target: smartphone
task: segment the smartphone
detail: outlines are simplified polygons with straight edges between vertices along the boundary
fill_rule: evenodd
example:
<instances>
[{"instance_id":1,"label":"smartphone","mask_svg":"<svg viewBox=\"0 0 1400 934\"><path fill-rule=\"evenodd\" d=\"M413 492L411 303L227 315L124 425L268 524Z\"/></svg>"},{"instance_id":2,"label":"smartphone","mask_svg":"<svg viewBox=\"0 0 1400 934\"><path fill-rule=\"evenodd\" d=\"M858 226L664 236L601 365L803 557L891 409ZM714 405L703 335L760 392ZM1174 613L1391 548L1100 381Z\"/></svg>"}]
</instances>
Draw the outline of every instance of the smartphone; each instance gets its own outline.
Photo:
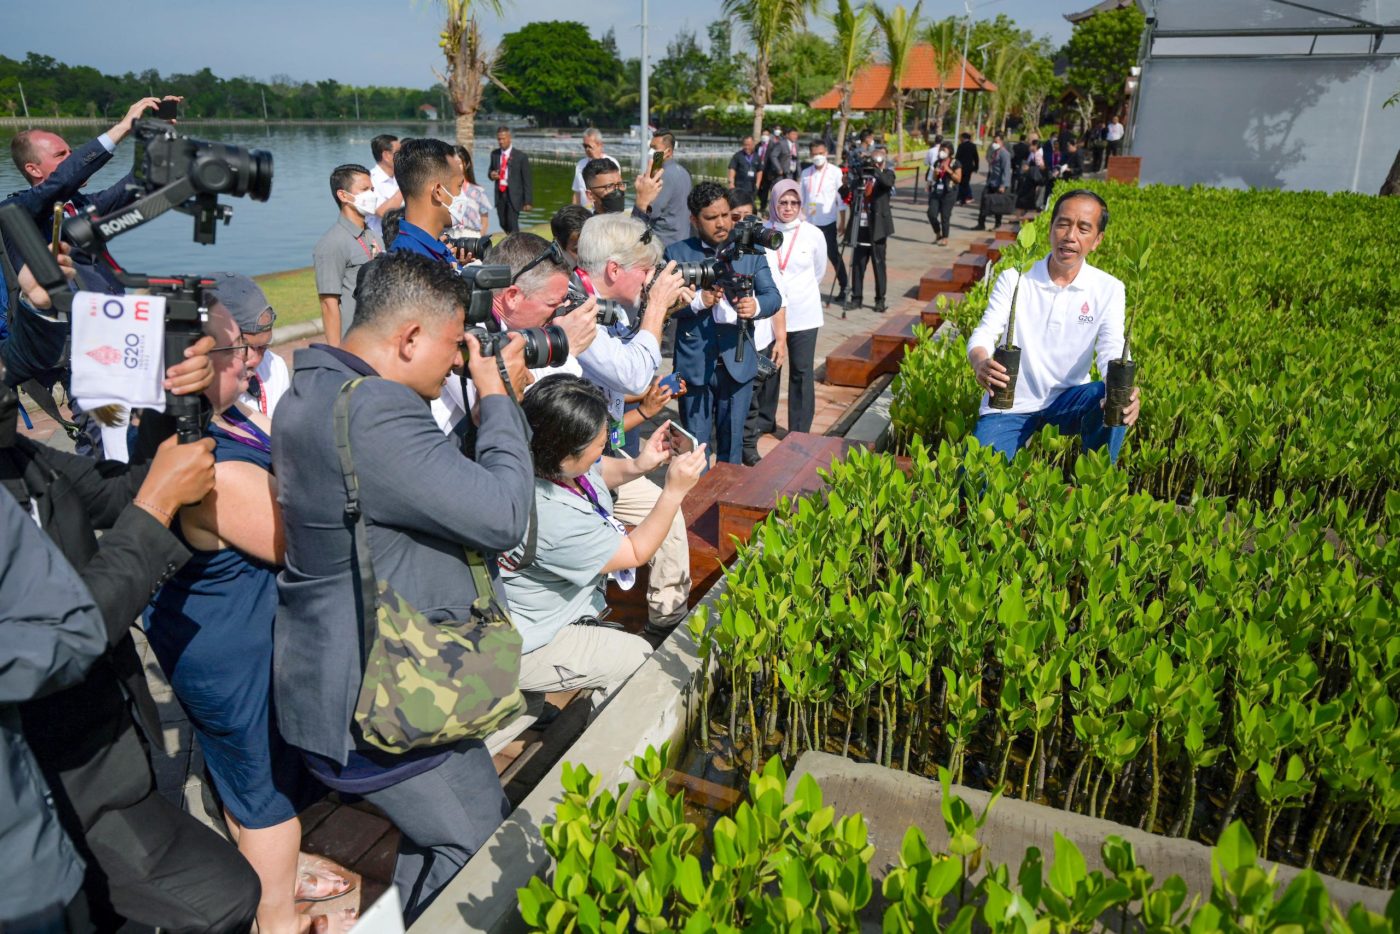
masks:
<instances>
[{"instance_id":1,"label":"smartphone","mask_svg":"<svg viewBox=\"0 0 1400 934\"><path fill-rule=\"evenodd\" d=\"M172 121L178 118L178 100L163 100L157 104L154 113L154 117L159 120Z\"/></svg>"},{"instance_id":2,"label":"smartphone","mask_svg":"<svg viewBox=\"0 0 1400 934\"><path fill-rule=\"evenodd\" d=\"M63 204L55 202L53 209L52 229L50 247L52 253L56 258L60 253L60 244L62 233L64 214Z\"/></svg>"},{"instance_id":3,"label":"smartphone","mask_svg":"<svg viewBox=\"0 0 1400 934\"><path fill-rule=\"evenodd\" d=\"M678 374L674 373L659 380L659 386L669 389L672 395L678 396L684 394L685 391L681 384L681 379Z\"/></svg>"},{"instance_id":4,"label":"smartphone","mask_svg":"<svg viewBox=\"0 0 1400 934\"><path fill-rule=\"evenodd\" d=\"M661 171L664 160L664 153L660 151L653 151L651 158L651 162L650 175L654 177Z\"/></svg>"},{"instance_id":5,"label":"smartphone","mask_svg":"<svg viewBox=\"0 0 1400 934\"><path fill-rule=\"evenodd\" d=\"M672 421L669 426L668 435L672 451L675 455L688 454L695 450L699 445L696 437Z\"/></svg>"}]
</instances>

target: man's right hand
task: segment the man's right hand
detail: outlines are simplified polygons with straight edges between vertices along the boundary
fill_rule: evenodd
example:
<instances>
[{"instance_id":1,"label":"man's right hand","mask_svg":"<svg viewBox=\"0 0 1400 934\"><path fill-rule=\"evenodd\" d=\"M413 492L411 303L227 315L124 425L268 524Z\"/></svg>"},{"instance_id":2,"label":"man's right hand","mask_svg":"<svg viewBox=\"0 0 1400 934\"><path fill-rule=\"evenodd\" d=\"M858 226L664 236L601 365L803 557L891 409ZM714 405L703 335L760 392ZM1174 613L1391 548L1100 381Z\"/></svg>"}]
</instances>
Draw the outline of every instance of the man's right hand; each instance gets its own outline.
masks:
<instances>
[{"instance_id":1,"label":"man's right hand","mask_svg":"<svg viewBox=\"0 0 1400 934\"><path fill-rule=\"evenodd\" d=\"M634 184L636 209L646 212L659 194L664 184L663 177L659 174L654 176L644 171L638 175Z\"/></svg>"},{"instance_id":2,"label":"man's right hand","mask_svg":"<svg viewBox=\"0 0 1400 934\"><path fill-rule=\"evenodd\" d=\"M993 391L1004 388L1009 382L1007 370L989 354L973 364L977 381L983 388L989 391Z\"/></svg>"},{"instance_id":3,"label":"man's right hand","mask_svg":"<svg viewBox=\"0 0 1400 934\"><path fill-rule=\"evenodd\" d=\"M596 297L590 296L585 302L572 312L551 322L560 326L568 337L569 345L569 355L576 357L585 352L595 339L598 333Z\"/></svg>"},{"instance_id":4,"label":"man's right hand","mask_svg":"<svg viewBox=\"0 0 1400 934\"><path fill-rule=\"evenodd\" d=\"M131 105L122 120L109 129L107 134L114 144L118 143L130 133L136 120L140 119L146 112L154 108L164 100L183 101L182 97L169 95L163 98L151 96L141 99Z\"/></svg>"},{"instance_id":5,"label":"man's right hand","mask_svg":"<svg viewBox=\"0 0 1400 934\"><path fill-rule=\"evenodd\" d=\"M215 478L214 440L206 437L190 444L180 444L177 437L171 436L159 446L148 473L136 496L139 506L144 506L159 521L168 526L173 515L183 506L199 503L213 489Z\"/></svg>"},{"instance_id":6,"label":"man's right hand","mask_svg":"<svg viewBox=\"0 0 1400 934\"><path fill-rule=\"evenodd\" d=\"M700 293L702 304L707 308L713 308L723 297L723 291L722 287L716 286L709 289L703 290Z\"/></svg>"},{"instance_id":7,"label":"man's right hand","mask_svg":"<svg viewBox=\"0 0 1400 934\"><path fill-rule=\"evenodd\" d=\"M655 274L649 295L647 308L643 310L644 314L654 313L663 316L677 305L679 297L684 290L685 282L674 261L669 261L664 268Z\"/></svg>"}]
</instances>

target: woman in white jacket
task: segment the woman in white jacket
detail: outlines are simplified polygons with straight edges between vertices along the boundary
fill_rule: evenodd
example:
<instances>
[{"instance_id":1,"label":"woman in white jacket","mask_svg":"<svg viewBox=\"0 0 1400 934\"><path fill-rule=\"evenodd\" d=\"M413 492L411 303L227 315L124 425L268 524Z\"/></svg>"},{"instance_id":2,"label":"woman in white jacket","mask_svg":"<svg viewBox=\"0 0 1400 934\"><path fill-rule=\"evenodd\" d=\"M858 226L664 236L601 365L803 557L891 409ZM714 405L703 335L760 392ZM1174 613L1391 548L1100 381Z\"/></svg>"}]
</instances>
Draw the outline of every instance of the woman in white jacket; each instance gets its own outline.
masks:
<instances>
[{"instance_id":1,"label":"woman in white jacket","mask_svg":"<svg viewBox=\"0 0 1400 934\"><path fill-rule=\"evenodd\" d=\"M785 296L785 320L788 379L788 430L805 432L810 430L815 406L815 351L819 329L824 323L821 283L827 267L827 244L821 230L804 220L799 184L791 179L776 183L770 194L770 218L766 226L783 232L783 244L774 252L780 287Z\"/></svg>"}]
</instances>

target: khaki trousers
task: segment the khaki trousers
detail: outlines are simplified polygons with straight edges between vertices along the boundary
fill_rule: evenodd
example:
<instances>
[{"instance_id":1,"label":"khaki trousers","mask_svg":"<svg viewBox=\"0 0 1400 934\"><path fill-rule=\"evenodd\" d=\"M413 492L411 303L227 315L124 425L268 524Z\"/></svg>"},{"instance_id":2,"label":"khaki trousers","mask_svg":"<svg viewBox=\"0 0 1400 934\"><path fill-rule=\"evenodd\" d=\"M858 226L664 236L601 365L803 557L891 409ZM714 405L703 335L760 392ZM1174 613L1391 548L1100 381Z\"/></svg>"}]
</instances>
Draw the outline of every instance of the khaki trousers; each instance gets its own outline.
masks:
<instances>
[{"instance_id":1,"label":"khaki trousers","mask_svg":"<svg viewBox=\"0 0 1400 934\"><path fill-rule=\"evenodd\" d=\"M647 593L649 622L653 627L665 629L673 627L686 617L691 584L689 548L685 518L678 510L670 528L659 549L651 561ZM614 514L620 521L634 526L642 521L655 505L662 489L645 477L639 477L613 490Z\"/></svg>"},{"instance_id":2,"label":"khaki trousers","mask_svg":"<svg viewBox=\"0 0 1400 934\"><path fill-rule=\"evenodd\" d=\"M639 636L602 626L571 624L566 626L547 644L522 656L519 685L527 700L527 712L486 739L487 750L494 756L538 720L543 709L546 692L596 688L592 696L593 710L595 715L612 695L626 682L652 651L650 644Z\"/></svg>"}]
</instances>

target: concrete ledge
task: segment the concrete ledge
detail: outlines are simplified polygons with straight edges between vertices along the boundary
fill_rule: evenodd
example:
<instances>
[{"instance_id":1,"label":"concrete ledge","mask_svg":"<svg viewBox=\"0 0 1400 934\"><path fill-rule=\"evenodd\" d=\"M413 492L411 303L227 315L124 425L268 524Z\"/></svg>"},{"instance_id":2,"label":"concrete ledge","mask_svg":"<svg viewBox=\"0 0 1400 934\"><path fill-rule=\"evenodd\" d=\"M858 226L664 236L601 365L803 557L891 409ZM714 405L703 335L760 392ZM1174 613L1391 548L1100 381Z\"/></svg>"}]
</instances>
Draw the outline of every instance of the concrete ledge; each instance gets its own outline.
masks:
<instances>
[{"instance_id":1,"label":"concrete ledge","mask_svg":"<svg viewBox=\"0 0 1400 934\"><path fill-rule=\"evenodd\" d=\"M1210 848L1192 841L1148 833L1133 827L1003 796L993 808L979 835L991 862L1010 866L1013 879L1028 846L1039 847L1047 872L1054 861L1053 835L1057 831L1081 849L1090 870L1104 869L1099 849L1105 836L1116 834L1132 844L1139 863L1152 873L1158 885L1172 874L1180 875L1191 894L1208 898L1211 888ZM941 789L937 782L923 777L825 753L809 752L802 754L789 780L789 793L803 775L810 774L822 788L824 804L834 807L838 815L862 813L876 849L870 868L881 879L889 866L897 865L902 838L910 824L920 826L933 852L947 851L948 838L941 814ZM1344 912L1358 902L1382 916L1390 893L1323 875L1321 879L1335 902ZM986 792L956 785L951 790L979 814L984 811L991 796ZM1278 891L1285 887L1302 872L1290 866L1260 861L1265 868L1276 866Z\"/></svg>"},{"instance_id":2,"label":"concrete ledge","mask_svg":"<svg viewBox=\"0 0 1400 934\"><path fill-rule=\"evenodd\" d=\"M878 453L888 449L891 431L890 409L893 399L892 388L887 387L869 405L845 435L846 440L870 446Z\"/></svg>"},{"instance_id":3,"label":"concrete ledge","mask_svg":"<svg viewBox=\"0 0 1400 934\"><path fill-rule=\"evenodd\" d=\"M275 346L308 338L324 333L324 322L318 318L317 319L273 328L271 345Z\"/></svg>"},{"instance_id":4,"label":"concrete ledge","mask_svg":"<svg viewBox=\"0 0 1400 934\"><path fill-rule=\"evenodd\" d=\"M586 766L609 789L634 778L628 763L650 745L659 748L662 743L682 738L700 711L697 684L701 663L686 624L680 625L611 700L563 758L498 829L492 837L410 929L413 934L432 932L497 932L519 930L524 925L518 915L516 891L549 866L549 856L542 842L541 824L552 819L557 805L562 801L562 763ZM709 609L727 589L727 578L721 578L697 606Z\"/></svg>"}]
</instances>

